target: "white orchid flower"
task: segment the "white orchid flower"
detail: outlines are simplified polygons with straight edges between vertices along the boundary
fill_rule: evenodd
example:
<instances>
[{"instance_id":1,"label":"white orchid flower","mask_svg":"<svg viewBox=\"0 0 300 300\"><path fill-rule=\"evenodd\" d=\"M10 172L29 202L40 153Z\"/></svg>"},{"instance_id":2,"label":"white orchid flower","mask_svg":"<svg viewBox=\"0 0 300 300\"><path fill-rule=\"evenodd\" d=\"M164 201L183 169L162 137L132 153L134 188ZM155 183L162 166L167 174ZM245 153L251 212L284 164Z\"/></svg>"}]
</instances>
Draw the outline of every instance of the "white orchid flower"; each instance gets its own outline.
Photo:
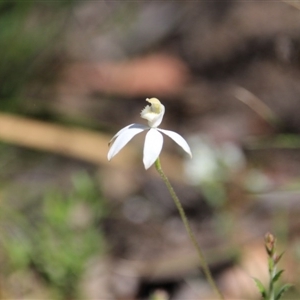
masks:
<instances>
[{"instance_id":1,"label":"white orchid flower","mask_svg":"<svg viewBox=\"0 0 300 300\"><path fill-rule=\"evenodd\" d=\"M143 131L149 130L146 135L143 153L143 162L146 169L150 168L159 156L162 149L163 143L163 135L160 133L163 133L168 136L180 146L182 147L182 149L192 157L192 154L189 146L186 141L182 136L175 132L158 128L162 121L165 112L165 108L157 98L147 99L145 100L151 104L147 105L141 112L141 117L147 120L149 126L144 125L135 123L127 126L122 129L113 137L109 143L111 146L108 153L108 160L111 160L134 136Z\"/></svg>"}]
</instances>

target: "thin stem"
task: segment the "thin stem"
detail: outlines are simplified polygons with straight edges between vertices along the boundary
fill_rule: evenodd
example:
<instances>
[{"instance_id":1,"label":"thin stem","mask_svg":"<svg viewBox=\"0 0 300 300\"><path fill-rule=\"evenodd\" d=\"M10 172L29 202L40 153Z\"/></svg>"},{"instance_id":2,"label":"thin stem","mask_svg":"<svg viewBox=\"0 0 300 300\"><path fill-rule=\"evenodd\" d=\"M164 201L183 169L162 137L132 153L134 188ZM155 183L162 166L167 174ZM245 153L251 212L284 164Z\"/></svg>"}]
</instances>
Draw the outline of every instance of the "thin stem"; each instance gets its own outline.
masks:
<instances>
[{"instance_id":1,"label":"thin stem","mask_svg":"<svg viewBox=\"0 0 300 300\"><path fill-rule=\"evenodd\" d=\"M202 251L199 245L191 228L188 220L184 210L179 199L176 194L173 188L168 179L161 168L160 159L158 158L155 163L155 165L156 169L166 185L176 206L178 210L185 227L186 230L192 243L196 249L200 262L202 268L207 280L217 295L218 295L219 299L225 299L224 297L218 288L212 276L209 268Z\"/></svg>"},{"instance_id":2,"label":"thin stem","mask_svg":"<svg viewBox=\"0 0 300 300\"><path fill-rule=\"evenodd\" d=\"M276 263L274 261L273 257L274 253L269 259L269 274L270 278L269 289L269 300L275 300L275 294L274 283L273 279L276 273Z\"/></svg>"}]
</instances>

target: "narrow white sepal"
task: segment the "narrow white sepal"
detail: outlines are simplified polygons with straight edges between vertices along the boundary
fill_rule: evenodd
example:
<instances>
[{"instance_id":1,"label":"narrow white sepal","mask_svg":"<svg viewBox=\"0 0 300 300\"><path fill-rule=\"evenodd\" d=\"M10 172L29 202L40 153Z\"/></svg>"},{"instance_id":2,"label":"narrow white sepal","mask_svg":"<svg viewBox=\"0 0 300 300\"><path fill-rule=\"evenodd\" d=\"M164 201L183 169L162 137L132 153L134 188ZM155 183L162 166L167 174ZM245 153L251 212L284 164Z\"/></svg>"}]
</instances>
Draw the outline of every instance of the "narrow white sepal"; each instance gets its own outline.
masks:
<instances>
[{"instance_id":1,"label":"narrow white sepal","mask_svg":"<svg viewBox=\"0 0 300 300\"><path fill-rule=\"evenodd\" d=\"M110 147L111 145L114 141L123 131L128 130L126 129L133 125L135 124L131 124L127 126L118 131L111 139L108 144Z\"/></svg>"},{"instance_id":2,"label":"narrow white sepal","mask_svg":"<svg viewBox=\"0 0 300 300\"><path fill-rule=\"evenodd\" d=\"M107 158L110 160L137 134L149 128L150 127L140 124L132 124L127 126L122 129L111 139L110 143L112 143L111 147L110 147Z\"/></svg>"},{"instance_id":3,"label":"narrow white sepal","mask_svg":"<svg viewBox=\"0 0 300 300\"><path fill-rule=\"evenodd\" d=\"M145 168L146 169L150 168L159 156L162 149L163 143L163 137L161 133L156 130L158 129L151 128L147 134L146 133L144 148L143 161Z\"/></svg>"},{"instance_id":4,"label":"narrow white sepal","mask_svg":"<svg viewBox=\"0 0 300 300\"><path fill-rule=\"evenodd\" d=\"M192 155L191 150L188 144L184 138L182 136L175 132L167 130L163 130L163 129L158 128L156 129L163 133L170 137L170 138L180 146L181 146L184 151L189 154L192 159Z\"/></svg>"}]
</instances>

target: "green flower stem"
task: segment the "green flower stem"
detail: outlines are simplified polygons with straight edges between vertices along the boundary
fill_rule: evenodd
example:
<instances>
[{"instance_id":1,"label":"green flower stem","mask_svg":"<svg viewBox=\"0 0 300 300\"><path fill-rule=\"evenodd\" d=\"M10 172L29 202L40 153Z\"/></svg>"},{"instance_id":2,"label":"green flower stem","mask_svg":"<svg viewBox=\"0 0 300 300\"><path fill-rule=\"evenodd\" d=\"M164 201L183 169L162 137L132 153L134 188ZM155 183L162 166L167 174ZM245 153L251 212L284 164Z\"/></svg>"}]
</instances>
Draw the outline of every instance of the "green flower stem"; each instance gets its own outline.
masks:
<instances>
[{"instance_id":1,"label":"green flower stem","mask_svg":"<svg viewBox=\"0 0 300 300\"><path fill-rule=\"evenodd\" d=\"M158 158L155 163L155 165L156 169L166 185L176 206L178 210L185 227L186 230L192 243L196 249L197 252L199 257L200 263L207 280L217 295L218 295L219 299L225 299L224 297L218 288L212 276L209 268L202 251L199 245L191 228L188 220L184 210L179 199L176 194L173 188L168 179L161 168L160 159Z\"/></svg>"}]
</instances>

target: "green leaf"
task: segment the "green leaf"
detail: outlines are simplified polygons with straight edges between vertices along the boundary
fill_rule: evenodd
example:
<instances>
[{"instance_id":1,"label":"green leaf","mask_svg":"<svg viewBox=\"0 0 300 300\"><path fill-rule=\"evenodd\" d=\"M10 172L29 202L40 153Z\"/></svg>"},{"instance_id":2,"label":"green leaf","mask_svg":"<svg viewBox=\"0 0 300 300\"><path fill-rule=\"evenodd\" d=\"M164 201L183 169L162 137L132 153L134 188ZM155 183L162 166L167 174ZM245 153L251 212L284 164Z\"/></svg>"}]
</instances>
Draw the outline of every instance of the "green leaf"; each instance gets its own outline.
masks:
<instances>
[{"instance_id":1,"label":"green leaf","mask_svg":"<svg viewBox=\"0 0 300 300\"><path fill-rule=\"evenodd\" d=\"M276 265L280 260L285 252L283 252L278 256L276 257L274 262L275 262Z\"/></svg>"},{"instance_id":2,"label":"green leaf","mask_svg":"<svg viewBox=\"0 0 300 300\"><path fill-rule=\"evenodd\" d=\"M267 295L266 291L264 286L260 280L256 278L253 278L254 282L255 281L257 288L258 286L259 292L260 292L263 299L266 299Z\"/></svg>"},{"instance_id":3,"label":"green leaf","mask_svg":"<svg viewBox=\"0 0 300 300\"><path fill-rule=\"evenodd\" d=\"M281 270L277 272L272 279L273 283L274 283L279 279L281 275L284 271L285 270Z\"/></svg>"},{"instance_id":4,"label":"green leaf","mask_svg":"<svg viewBox=\"0 0 300 300\"><path fill-rule=\"evenodd\" d=\"M284 293L290 288L293 286L290 284L284 284L286 285L282 286L275 297L275 300L279 300Z\"/></svg>"}]
</instances>

